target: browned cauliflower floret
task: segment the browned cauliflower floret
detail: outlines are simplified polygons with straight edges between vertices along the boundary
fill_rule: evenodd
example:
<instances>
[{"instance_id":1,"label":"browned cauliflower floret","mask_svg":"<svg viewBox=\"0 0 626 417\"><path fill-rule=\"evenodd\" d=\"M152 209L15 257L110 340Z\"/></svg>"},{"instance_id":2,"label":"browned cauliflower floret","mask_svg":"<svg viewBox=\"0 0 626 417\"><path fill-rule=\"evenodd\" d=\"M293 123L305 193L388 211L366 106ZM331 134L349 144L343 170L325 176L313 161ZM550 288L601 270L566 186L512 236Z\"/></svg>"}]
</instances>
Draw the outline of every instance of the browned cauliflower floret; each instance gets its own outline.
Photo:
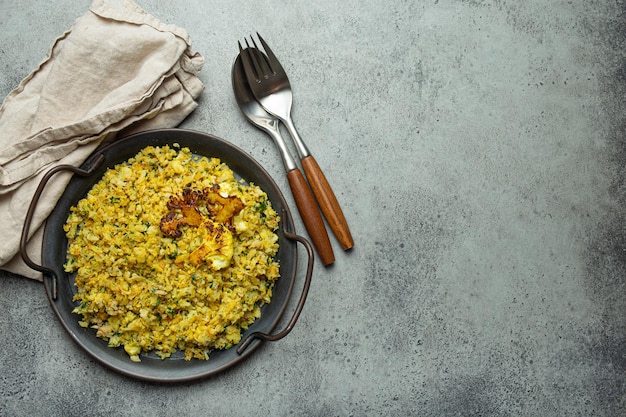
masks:
<instances>
[{"instance_id":1,"label":"browned cauliflower floret","mask_svg":"<svg viewBox=\"0 0 626 417\"><path fill-rule=\"evenodd\" d=\"M183 189L181 196L172 196L167 204L168 211L162 218L160 222L160 228L165 237L178 238L182 236L182 224L200 229L204 242L190 254L177 257L176 262L187 260L193 264L198 265L203 262L210 264L212 268L217 270L228 266L233 255L233 231L232 220L244 207L243 202L236 196L224 197L218 193L219 186L215 185L211 188L200 191L189 188ZM206 217L199 208L206 208Z\"/></svg>"},{"instance_id":2,"label":"browned cauliflower floret","mask_svg":"<svg viewBox=\"0 0 626 417\"><path fill-rule=\"evenodd\" d=\"M183 224L198 227L203 223L204 219L202 215L198 209L198 205L205 201L204 192L186 188L182 190L182 195L180 198L176 196L171 197L167 204L169 212L161 219L160 226L161 231L168 237L176 238L180 237L182 233L180 228Z\"/></svg>"},{"instance_id":3,"label":"browned cauliflower floret","mask_svg":"<svg viewBox=\"0 0 626 417\"><path fill-rule=\"evenodd\" d=\"M243 202L238 198L234 196L228 197L224 197L219 194L219 185L215 184L212 188L205 190L205 198L207 202L207 207L212 218L218 223L226 224L227 226L231 227L233 217L239 213L244 207Z\"/></svg>"},{"instance_id":4,"label":"browned cauliflower floret","mask_svg":"<svg viewBox=\"0 0 626 417\"><path fill-rule=\"evenodd\" d=\"M163 216L160 222L160 229L165 236L173 238L177 238L182 235L182 231L180 230L180 226L182 218L178 213L174 212L169 212L164 216Z\"/></svg>"},{"instance_id":5,"label":"browned cauliflower floret","mask_svg":"<svg viewBox=\"0 0 626 417\"><path fill-rule=\"evenodd\" d=\"M215 223L208 219L206 222L202 224L203 242L199 247L189 254L188 261L197 266L203 262L209 263L214 270L218 270L228 266L234 253L233 239L233 235L227 228L220 224Z\"/></svg>"}]
</instances>

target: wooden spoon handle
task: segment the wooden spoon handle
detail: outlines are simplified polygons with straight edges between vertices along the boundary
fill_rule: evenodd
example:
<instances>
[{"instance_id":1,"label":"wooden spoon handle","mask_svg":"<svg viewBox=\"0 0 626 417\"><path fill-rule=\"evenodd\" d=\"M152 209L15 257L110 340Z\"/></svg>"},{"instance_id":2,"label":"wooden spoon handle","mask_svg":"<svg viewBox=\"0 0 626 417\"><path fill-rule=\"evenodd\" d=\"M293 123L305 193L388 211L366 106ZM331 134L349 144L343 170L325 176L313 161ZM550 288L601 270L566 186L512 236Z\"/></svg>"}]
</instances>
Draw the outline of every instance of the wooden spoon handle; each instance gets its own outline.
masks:
<instances>
[{"instance_id":1,"label":"wooden spoon handle","mask_svg":"<svg viewBox=\"0 0 626 417\"><path fill-rule=\"evenodd\" d=\"M300 170L297 168L287 172L288 181L297 207L307 231L318 253L323 264L326 266L335 262L334 253L327 233L325 225L316 202L306 181Z\"/></svg>"},{"instance_id":2,"label":"wooden spoon handle","mask_svg":"<svg viewBox=\"0 0 626 417\"><path fill-rule=\"evenodd\" d=\"M325 176L313 156L309 155L301 160L303 168L314 195L328 223L344 250L352 248L354 244L349 227L341 208Z\"/></svg>"}]
</instances>

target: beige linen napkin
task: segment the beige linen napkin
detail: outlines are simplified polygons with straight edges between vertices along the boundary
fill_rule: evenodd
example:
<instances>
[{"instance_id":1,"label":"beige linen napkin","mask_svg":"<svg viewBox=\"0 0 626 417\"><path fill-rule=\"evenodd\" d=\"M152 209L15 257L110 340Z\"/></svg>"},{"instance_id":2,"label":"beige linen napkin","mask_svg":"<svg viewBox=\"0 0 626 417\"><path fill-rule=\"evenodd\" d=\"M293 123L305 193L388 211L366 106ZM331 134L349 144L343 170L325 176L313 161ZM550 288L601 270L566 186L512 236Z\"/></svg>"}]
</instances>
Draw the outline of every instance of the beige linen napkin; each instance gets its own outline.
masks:
<instances>
[{"instance_id":1,"label":"beige linen napkin","mask_svg":"<svg viewBox=\"0 0 626 417\"><path fill-rule=\"evenodd\" d=\"M31 278L41 280L42 274L26 267L19 254L19 243L27 208L41 179L49 169L60 164L80 165L99 145L131 132L162 127L176 127L197 105L196 100L204 87L196 75L201 70L204 60L200 54L192 52L189 35L184 29L160 21L129 0L94 0L86 14L76 20L72 28L55 41L47 58L6 97L0 109L0 233L3 241L0 247L0 268ZM58 200L71 176L62 173L50 181L37 207L28 244L28 252L33 261L40 263L43 224Z\"/></svg>"}]
</instances>

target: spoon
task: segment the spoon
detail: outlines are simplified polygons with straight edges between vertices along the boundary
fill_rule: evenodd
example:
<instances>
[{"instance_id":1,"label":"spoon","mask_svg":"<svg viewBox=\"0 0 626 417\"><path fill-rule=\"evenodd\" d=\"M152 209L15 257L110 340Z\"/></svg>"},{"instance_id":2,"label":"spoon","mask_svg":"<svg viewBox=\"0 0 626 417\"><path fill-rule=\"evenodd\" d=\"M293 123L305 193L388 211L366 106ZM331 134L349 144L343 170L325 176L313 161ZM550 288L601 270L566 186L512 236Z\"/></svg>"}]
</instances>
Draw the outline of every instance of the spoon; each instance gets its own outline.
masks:
<instances>
[{"instance_id":1,"label":"spoon","mask_svg":"<svg viewBox=\"0 0 626 417\"><path fill-rule=\"evenodd\" d=\"M235 97L239 107L250 123L264 131L272 138L278 149L281 156L293 197L306 229L318 253L323 264L327 266L333 263L335 259L332 247L326 229L325 225L315 199L303 175L289 151L285 142L279 131L279 120L265 111L261 105L257 102L250 89L243 67L240 54L238 55L233 65L232 72L232 83Z\"/></svg>"}]
</instances>

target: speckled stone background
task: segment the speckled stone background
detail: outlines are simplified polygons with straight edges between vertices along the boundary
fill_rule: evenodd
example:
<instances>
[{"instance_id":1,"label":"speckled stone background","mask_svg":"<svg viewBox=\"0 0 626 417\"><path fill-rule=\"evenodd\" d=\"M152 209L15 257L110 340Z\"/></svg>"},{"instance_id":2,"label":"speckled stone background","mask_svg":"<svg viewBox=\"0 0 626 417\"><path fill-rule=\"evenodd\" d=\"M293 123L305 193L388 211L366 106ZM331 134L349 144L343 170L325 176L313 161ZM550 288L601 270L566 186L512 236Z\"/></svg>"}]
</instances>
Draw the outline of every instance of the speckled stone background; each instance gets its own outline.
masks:
<instances>
[{"instance_id":1,"label":"speckled stone background","mask_svg":"<svg viewBox=\"0 0 626 417\"><path fill-rule=\"evenodd\" d=\"M240 38L259 30L285 64L295 90L294 117L301 133L326 172L344 208L356 242L354 250L344 254L336 243L337 264L327 270L317 262L308 301L294 331L283 341L265 345L246 361L223 374L193 383L161 386L125 378L94 362L69 339L52 312L40 283L0 272L0 415L5 416L250 416L406 416L611 416L626 415L626 4L623 0L363 1L137 1L158 18L186 28L206 62L200 77L206 85L199 107L182 126L211 133L244 148L271 173L292 202L277 153L269 139L246 122L238 110L231 91L230 72ZM5 97L44 57L52 42L89 8L89 0L0 0L0 96Z\"/></svg>"}]
</instances>

